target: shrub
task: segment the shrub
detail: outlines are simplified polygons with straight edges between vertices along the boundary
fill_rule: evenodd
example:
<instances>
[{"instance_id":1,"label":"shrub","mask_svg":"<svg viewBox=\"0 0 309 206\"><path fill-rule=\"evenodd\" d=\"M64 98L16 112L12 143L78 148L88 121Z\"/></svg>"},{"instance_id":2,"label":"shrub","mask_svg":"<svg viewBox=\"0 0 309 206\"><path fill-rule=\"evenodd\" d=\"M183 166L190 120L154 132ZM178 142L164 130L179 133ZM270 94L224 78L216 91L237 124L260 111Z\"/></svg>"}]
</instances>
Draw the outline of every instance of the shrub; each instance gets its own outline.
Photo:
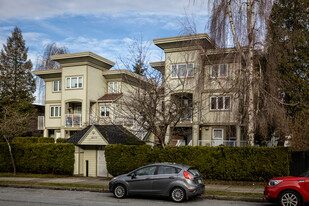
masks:
<instances>
[{"instance_id":1,"label":"shrub","mask_svg":"<svg viewBox=\"0 0 309 206\"><path fill-rule=\"evenodd\" d=\"M63 143L67 140L69 139L66 138L57 138L56 141L56 143Z\"/></svg>"},{"instance_id":2,"label":"shrub","mask_svg":"<svg viewBox=\"0 0 309 206\"><path fill-rule=\"evenodd\" d=\"M151 147L146 145L140 146L109 145L104 149L106 150L105 154L107 163L107 168L110 173L115 176L125 173L144 165L157 162L173 162L197 167L206 179L228 180L249 181L264 181L277 176L285 176L289 174L289 152L287 148L280 147L270 148L244 147L207 147L199 146L193 147L189 146L183 147L166 147L166 149L151 149Z\"/></svg>"},{"instance_id":3,"label":"shrub","mask_svg":"<svg viewBox=\"0 0 309 206\"><path fill-rule=\"evenodd\" d=\"M74 167L74 144L65 144L43 143L40 144L36 143L12 143L11 145L16 164L17 172L28 173L53 174L73 175ZM12 172L12 167L9 152L6 143L0 143L0 172Z\"/></svg>"},{"instance_id":4,"label":"shrub","mask_svg":"<svg viewBox=\"0 0 309 206\"><path fill-rule=\"evenodd\" d=\"M55 142L54 138L46 137L15 137L12 142L17 143L53 143Z\"/></svg>"}]
</instances>

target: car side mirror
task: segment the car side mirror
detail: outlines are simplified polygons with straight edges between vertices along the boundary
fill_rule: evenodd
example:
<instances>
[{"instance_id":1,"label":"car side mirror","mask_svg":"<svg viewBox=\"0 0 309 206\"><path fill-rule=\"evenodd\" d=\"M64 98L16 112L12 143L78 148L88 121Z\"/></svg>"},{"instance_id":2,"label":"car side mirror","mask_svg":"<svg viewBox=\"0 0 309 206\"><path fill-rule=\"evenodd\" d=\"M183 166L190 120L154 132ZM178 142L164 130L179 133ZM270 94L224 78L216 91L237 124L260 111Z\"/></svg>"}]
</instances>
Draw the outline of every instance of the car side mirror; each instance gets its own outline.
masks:
<instances>
[{"instance_id":1,"label":"car side mirror","mask_svg":"<svg viewBox=\"0 0 309 206\"><path fill-rule=\"evenodd\" d=\"M135 179L136 178L136 174L134 173L131 174L131 179Z\"/></svg>"}]
</instances>

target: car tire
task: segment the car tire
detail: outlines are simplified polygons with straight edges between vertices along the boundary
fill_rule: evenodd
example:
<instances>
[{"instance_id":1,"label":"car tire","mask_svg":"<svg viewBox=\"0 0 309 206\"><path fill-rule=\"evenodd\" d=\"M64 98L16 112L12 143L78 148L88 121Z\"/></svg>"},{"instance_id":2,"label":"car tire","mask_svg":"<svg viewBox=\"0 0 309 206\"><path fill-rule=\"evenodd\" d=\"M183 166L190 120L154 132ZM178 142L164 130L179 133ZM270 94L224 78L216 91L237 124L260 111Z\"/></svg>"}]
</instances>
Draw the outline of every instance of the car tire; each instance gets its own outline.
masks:
<instances>
[{"instance_id":1,"label":"car tire","mask_svg":"<svg viewBox=\"0 0 309 206\"><path fill-rule=\"evenodd\" d=\"M172 189L170 194L170 198L175 202L180 202L184 201L186 197L186 193L185 192L182 188L178 187L176 187Z\"/></svg>"},{"instance_id":2,"label":"car tire","mask_svg":"<svg viewBox=\"0 0 309 206\"><path fill-rule=\"evenodd\" d=\"M116 185L113 191L113 193L115 197L120 199L126 197L126 189L124 185L120 184Z\"/></svg>"},{"instance_id":3,"label":"car tire","mask_svg":"<svg viewBox=\"0 0 309 206\"><path fill-rule=\"evenodd\" d=\"M290 190L286 190L288 191L284 191L281 195L280 193L279 200L279 204L282 206L291 206L289 205L297 206L301 205L301 201L302 201L298 193L294 191Z\"/></svg>"}]
</instances>

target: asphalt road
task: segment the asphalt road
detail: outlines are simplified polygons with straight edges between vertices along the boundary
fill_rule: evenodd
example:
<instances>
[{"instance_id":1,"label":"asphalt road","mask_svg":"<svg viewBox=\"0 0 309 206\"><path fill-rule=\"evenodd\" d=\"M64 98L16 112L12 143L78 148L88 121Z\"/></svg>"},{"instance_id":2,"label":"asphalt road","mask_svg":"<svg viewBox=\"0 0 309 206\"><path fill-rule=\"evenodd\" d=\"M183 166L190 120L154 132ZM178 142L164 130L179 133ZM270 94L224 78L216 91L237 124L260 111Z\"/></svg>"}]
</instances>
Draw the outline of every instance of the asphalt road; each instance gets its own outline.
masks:
<instances>
[{"instance_id":1,"label":"asphalt road","mask_svg":"<svg viewBox=\"0 0 309 206\"><path fill-rule=\"evenodd\" d=\"M109 193L88 192L76 191L54 190L40 189L18 188L0 187L0 206L61 206L65 205L70 206L103 206L101 205L108 206L122 205L125 206L150 206L154 205L163 206L177 205L208 206L228 206L232 205L237 206L270 206L273 204L265 203L240 202L234 201L210 200L206 199L198 198L179 204L172 202L168 199L160 198L149 198L141 197L127 198L119 200L113 197L113 195Z\"/></svg>"}]
</instances>

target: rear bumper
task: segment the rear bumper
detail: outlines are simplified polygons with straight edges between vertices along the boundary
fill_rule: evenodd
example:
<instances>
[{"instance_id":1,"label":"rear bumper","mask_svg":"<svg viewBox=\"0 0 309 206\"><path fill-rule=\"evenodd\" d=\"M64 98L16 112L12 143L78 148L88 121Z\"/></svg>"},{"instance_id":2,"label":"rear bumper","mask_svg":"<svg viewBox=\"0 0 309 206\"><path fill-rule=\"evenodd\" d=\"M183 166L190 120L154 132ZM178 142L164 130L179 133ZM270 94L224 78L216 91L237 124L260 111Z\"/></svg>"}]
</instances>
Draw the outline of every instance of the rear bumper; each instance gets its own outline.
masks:
<instances>
[{"instance_id":1,"label":"rear bumper","mask_svg":"<svg viewBox=\"0 0 309 206\"><path fill-rule=\"evenodd\" d=\"M188 198L198 196L204 194L205 189L205 185L198 185L197 187L191 188L187 191L187 194Z\"/></svg>"}]
</instances>

